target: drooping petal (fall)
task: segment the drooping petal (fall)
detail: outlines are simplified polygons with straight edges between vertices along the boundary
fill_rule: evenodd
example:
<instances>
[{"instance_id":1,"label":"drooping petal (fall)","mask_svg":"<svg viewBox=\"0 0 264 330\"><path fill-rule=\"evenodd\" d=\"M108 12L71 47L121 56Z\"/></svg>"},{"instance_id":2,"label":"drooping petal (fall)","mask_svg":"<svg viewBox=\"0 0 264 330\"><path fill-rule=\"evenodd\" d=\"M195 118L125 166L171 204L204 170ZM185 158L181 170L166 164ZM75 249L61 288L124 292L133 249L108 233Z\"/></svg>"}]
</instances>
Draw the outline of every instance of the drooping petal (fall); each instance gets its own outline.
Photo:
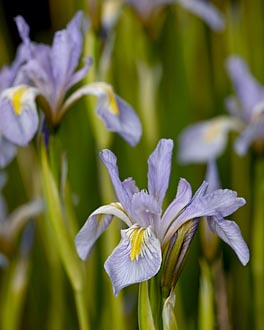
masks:
<instances>
[{"instance_id":1,"label":"drooping petal (fall)","mask_svg":"<svg viewBox=\"0 0 264 330\"><path fill-rule=\"evenodd\" d=\"M160 268L162 259L161 252L160 242L156 237L150 227L144 228L137 226L132 226L131 228L121 231L122 238L119 244L105 262L105 269L109 276L112 282L114 293L116 296L120 290L125 287L132 284L141 282L149 279L156 275Z\"/></svg>"},{"instance_id":2,"label":"drooping petal (fall)","mask_svg":"<svg viewBox=\"0 0 264 330\"><path fill-rule=\"evenodd\" d=\"M35 98L38 93L38 91L34 88L28 86L22 85L7 89L3 91L0 97L0 117L1 115L0 128L1 132L4 138L17 145L26 146L35 134L38 128L39 120L35 102Z\"/></svg>"},{"instance_id":3,"label":"drooping petal (fall)","mask_svg":"<svg viewBox=\"0 0 264 330\"><path fill-rule=\"evenodd\" d=\"M139 119L136 113L131 106L114 93L112 87L106 83L100 82L96 82L82 87L73 93L65 102L63 106L62 113L64 113L78 100L85 95L92 95L97 96L98 99L96 107L96 112L98 116L102 119L106 127L109 131L116 132L126 140L129 144L133 146L138 143L141 137L142 133L142 127Z\"/></svg>"},{"instance_id":4,"label":"drooping petal (fall)","mask_svg":"<svg viewBox=\"0 0 264 330\"><path fill-rule=\"evenodd\" d=\"M91 214L81 229L78 233L75 238L75 244L80 258L85 259L89 253L95 242L102 234L108 227L112 220L113 216L117 217L123 221L129 226L133 225L130 220L124 212L121 205L118 203L112 203L114 204L107 205L100 207Z\"/></svg>"},{"instance_id":5,"label":"drooping petal (fall)","mask_svg":"<svg viewBox=\"0 0 264 330\"><path fill-rule=\"evenodd\" d=\"M249 250L242 236L238 225L233 221L227 220L222 218L214 217L209 217L208 222L210 229L215 233L226 243L231 246L234 251L243 265L245 265L248 263L250 256Z\"/></svg>"},{"instance_id":6,"label":"drooping petal (fall)","mask_svg":"<svg viewBox=\"0 0 264 330\"><path fill-rule=\"evenodd\" d=\"M226 145L227 141L227 136L230 130L238 130L240 127L240 123L237 119L230 117L225 116L221 116L210 120L201 122L197 124L192 125L186 128L182 133L180 137L179 144L179 160L183 163L189 163L194 162L201 163L210 161L211 159L215 159L222 154Z\"/></svg>"}]
</instances>

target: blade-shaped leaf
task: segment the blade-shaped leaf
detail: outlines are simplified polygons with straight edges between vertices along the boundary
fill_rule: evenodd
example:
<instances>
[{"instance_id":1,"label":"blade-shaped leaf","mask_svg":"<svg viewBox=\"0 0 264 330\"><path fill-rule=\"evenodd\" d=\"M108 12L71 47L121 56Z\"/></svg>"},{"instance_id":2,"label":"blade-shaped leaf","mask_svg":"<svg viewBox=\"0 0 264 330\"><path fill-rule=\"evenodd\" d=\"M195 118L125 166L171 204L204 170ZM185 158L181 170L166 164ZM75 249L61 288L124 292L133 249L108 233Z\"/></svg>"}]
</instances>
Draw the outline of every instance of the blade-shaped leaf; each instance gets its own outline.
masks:
<instances>
[{"instance_id":1,"label":"blade-shaped leaf","mask_svg":"<svg viewBox=\"0 0 264 330\"><path fill-rule=\"evenodd\" d=\"M145 281L140 283L139 289L138 308L138 316L139 330L155 330L155 327L151 308L149 296L148 291L148 281Z\"/></svg>"}]
</instances>

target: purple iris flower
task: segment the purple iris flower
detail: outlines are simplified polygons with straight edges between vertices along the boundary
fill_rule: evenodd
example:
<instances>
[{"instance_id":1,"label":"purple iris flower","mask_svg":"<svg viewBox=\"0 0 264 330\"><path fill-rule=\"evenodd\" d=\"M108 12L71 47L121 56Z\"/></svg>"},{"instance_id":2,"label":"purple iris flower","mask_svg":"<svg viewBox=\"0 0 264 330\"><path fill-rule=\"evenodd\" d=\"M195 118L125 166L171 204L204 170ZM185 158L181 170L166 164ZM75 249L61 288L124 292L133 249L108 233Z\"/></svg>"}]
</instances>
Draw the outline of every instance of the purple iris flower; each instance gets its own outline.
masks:
<instances>
[{"instance_id":1,"label":"purple iris flower","mask_svg":"<svg viewBox=\"0 0 264 330\"><path fill-rule=\"evenodd\" d=\"M252 75L245 61L240 56L231 56L227 61L227 70L234 86L236 97L229 97L226 102L226 105L230 113L241 120L241 124L242 128L239 136L235 143L235 149L238 154L243 155L246 153L250 145L255 142L260 141L264 139L264 88Z\"/></svg>"},{"instance_id":2,"label":"purple iris flower","mask_svg":"<svg viewBox=\"0 0 264 330\"><path fill-rule=\"evenodd\" d=\"M235 222L224 219L245 204L245 199L237 197L237 192L226 189L219 189L209 193L206 192L208 184L204 182L193 196L190 184L184 179L180 179L177 190L176 196L164 212L162 212L162 205L168 187L171 169L171 162L173 146L173 141L169 139L161 139L148 160L148 190L139 190L132 178L128 178L123 181L120 181L116 156L109 150L103 150L99 155L107 168L115 190L118 201L98 208L90 215L76 237L75 242L78 253L82 260L86 258L98 237L107 229L114 216L121 219L129 228L121 231L121 241L105 262L105 269L112 282L115 296L123 288L131 284L142 282L155 276L160 269L162 261L162 253L176 232L186 223L194 220L194 227L200 217L206 217L211 230L232 247L241 262L245 265L249 259L249 250L241 235L240 229Z\"/></svg>"},{"instance_id":3,"label":"purple iris flower","mask_svg":"<svg viewBox=\"0 0 264 330\"><path fill-rule=\"evenodd\" d=\"M235 150L240 155L244 155L251 144L264 139L264 87L258 83L256 79L251 74L247 65L241 57L237 56L230 56L227 61L227 69L235 89L236 95L226 99L226 105L231 116L221 116L189 126L182 133L179 140L179 160L184 163L195 162L199 163L208 162L216 158L222 154L226 146L229 131L237 131L239 135L235 142Z\"/></svg>"},{"instance_id":4,"label":"purple iris flower","mask_svg":"<svg viewBox=\"0 0 264 330\"><path fill-rule=\"evenodd\" d=\"M239 119L228 116L220 116L209 120L204 121L191 125L184 129L180 136L179 141L179 160L183 163L189 163L193 162L200 163L210 162L220 156L223 152L226 146L228 137L228 133L233 130L234 131L239 131L241 124Z\"/></svg>"},{"instance_id":5,"label":"purple iris flower","mask_svg":"<svg viewBox=\"0 0 264 330\"><path fill-rule=\"evenodd\" d=\"M190 12L201 18L205 22L214 30L218 31L223 30L224 26L224 20L223 16L214 6L214 5L207 1L199 0L127 0L127 3L133 7L139 14L142 18L146 18L150 16L154 11L165 5L170 4L177 4L186 9Z\"/></svg>"},{"instance_id":6,"label":"purple iris flower","mask_svg":"<svg viewBox=\"0 0 264 330\"><path fill-rule=\"evenodd\" d=\"M96 110L97 114L104 122L108 130L119 133L130 145L135 145L139 140L142 133L142 129L140 121L137 115L131 106L114 93L111 85L103 82L96 82L83 86L76 90L68 96L68 91L86 76L91 65L91 58L84 58L84 64L80 69L76 70L78 66L83 47L83 32L86 22L83 18L82 12L78 12L68 24L66 29L56 32L51 46L31 42L29 38L29 27L21 16L16 17L17 26L24 45L27 50L26 57L26 62L23 68L23 73L30 87L23 85L14 90L8 91L1 97L8 103L12 99L12 107L5 111L0 109L0 113L1 117L5 115L5 121L9 123L0 127L4 135L8 135L9 139L15 143L22 145L28 143L28 138L24 137L22 133L29 130L33 131L32 126L36 126L36 117L28 117L33 113L32 109L35 108L35 98L38 96L42 109L49 124L54 126L58 125L65 113L75 102L85 95L95 95L98 99ZM16 134L18 127L20 134Z\"/></svg>"},{"instance_id":7,"label":"purple iris flower","mask_svg":"<svg viewBox=\"0 0 264 330\"><path fill-rule=\"evenodd\" d=\"M6 120L6 114L10 111L8 110L12 105L9 100L3 97L5 90L9 88L20 84L24 82L24 77L20 70L22 66L26 59L25 55L26 51L25 47L23 45L19 45L16 56L13 62L10 66L4 66L0 71L0 133L0 169L8 165L14 157L16 153L16 146L12 143L13 139L9 139L9 134L6 135L5 132L6 131L3 127L7 125Z\"/></svg>"}]
</instances>

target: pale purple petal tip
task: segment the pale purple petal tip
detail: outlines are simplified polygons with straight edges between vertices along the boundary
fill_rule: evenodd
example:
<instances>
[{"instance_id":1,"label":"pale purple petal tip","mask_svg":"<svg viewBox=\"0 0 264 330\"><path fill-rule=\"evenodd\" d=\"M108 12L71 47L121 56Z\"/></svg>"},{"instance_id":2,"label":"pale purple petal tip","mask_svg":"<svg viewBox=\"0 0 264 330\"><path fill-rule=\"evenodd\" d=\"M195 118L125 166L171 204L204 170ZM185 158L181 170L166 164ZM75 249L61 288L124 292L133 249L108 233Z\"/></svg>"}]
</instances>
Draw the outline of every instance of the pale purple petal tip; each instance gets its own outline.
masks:
<instances>
[{"instance_id":1,"label":"pale purple petal tip","mask_svg":"<svg viewBox=\"0 0 264 330\"><path fill-rule=\"evenodd\" d=\"M245 265L248 263L250 257L250 253L248 247L243 238L241 234L241 232L238 226L235 222L215 217L211 217L207 219L211 230L215 233L226 243L231 246L231 247L237 255L242 264Z\"/></svg>"},{"instance_id":2,"label":"pale purple petal tip","mask_svg":"<svg viewBox=\"0 0 264 330\"><path fill-rule=\"evenodd\" d=\"M259 103L264 101L264 88L252 75L250 71L246 62L240 57L236 55L229 57L226 63L227 70L229 74L235 89L236 95L242 107L244 113L244 117L246 120L250 120L255 106Z\"/></svg>"},{"instance_id":3,"label":"pale purple petal tip","mask_svg":"<svg viewBox=\"0 0 264 330\"><path fill-rule=\"evenodd\" d=\"M150 156L148 160L148 190L151 195L157 200L160 206L162 205L166 192L168 187L171 169L171 162L173 146L173 141L170 139L161 139L153 152Z\"/></svg>"},{"instance_id":4,"label":"pale purple petal tip","mask_svg":"<svg viewBox=\"0 0 264 330\"><path fill-rule=\"evenodd\" d=\"M29 32L30 32L28 24L26 22L22 16L16 16L14 19L16 23L18 31L20 36L23 41L23 42L28 43L29 41Z\"/></svg>"}]
</instances>

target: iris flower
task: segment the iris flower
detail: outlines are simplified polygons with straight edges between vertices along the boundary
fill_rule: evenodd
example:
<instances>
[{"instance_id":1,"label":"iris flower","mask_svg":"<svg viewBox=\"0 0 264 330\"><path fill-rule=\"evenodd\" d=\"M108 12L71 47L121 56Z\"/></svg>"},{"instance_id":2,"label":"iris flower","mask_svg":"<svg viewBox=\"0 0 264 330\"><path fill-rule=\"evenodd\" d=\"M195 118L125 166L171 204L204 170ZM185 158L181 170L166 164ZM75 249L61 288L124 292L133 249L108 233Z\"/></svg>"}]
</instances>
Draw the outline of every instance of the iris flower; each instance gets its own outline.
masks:
<instances>
[{"instance_id":1,"label":"iris flower","mask_svg":"<svg viewBox=\"0 0 264 330\"><path fill-rule=\"evenodd\" d=\"M182 132L179 142L180 147L179 158L183 163L196 162L208 162L216 158L222 154L226 146L229 131L236 131L239 135L235 142L234 146L236 151L239 155L244 155L247 151L251 144L261 142L264 138L264 86L260 85L257 81L251 74L247 65L241 57L237 56L233 56L227 59L227 69L237 95L228 97L226 101L226 105L229 111L230 115L221 116L189 126Z\"/></svg>"},{"instance_id":2,"label":"iris flower","mask_svg":"<svg viewBox=\"0 0 264 330\"><path fill-rule=\"evenodd\" d=\"M75 243L79 255L83 260L88 256L96 240L108 227L114 216L120 219L127 225L128 229L121 230L121 241L105 262L105 269L111 279L115 296L123 288L131 284L148 280L157 274L161 267L163 251L174 235L183 225L194 219L195 226L200 217L206 216L211 230L232 247L241 262L245 265L249 259L249 251L243 239L239 228L236 223L223 218L233 213L245 203L245 199L237 197L237 192L226 189L219 189L206 194L208 184L204 181L193 197L190 184L184 179L180 179L175 198L162 214L162 207L163 201L168 187L171 169L171 161L173 146L173 141L169 139L161 139L148 160L148 190L139 190L132 178L128 178L123 181L120 181L116 156L109 150L103 150L100 155L103 162L107 168L115 190L118 201L98 208L89 217L75 238Z\"/></svg>"},{"instance_id":3,"label":"iris flower","mask_svg":"<svg viewBox=\"0 0 264 330\"><path fill-rule=\"evenodd\" d=\"M35 102L35 98L38 97L47 121L50 125L54 126L58 125L64 115L73 104L83 96L88 94L95 95L98 99L96 110L97 114L104 122L108 130L119 133L130 145L135 145L139 140L141 136L141 124L138 117L132 108L127 103L114 93L111 85L103 82L96 82L80 87L68 96L68 91L85 77L91 65L91 58L85 58L83 66L76 71L83 48L83 33L84 21L82 13L78 12L68 24L66 29L56 32L51 46L33 43L29 38L29 27L21 16L16 17L17 26L24 45L27 50L26 58L26 62L23 68L23 73L27 81L27 85L18 86L14 89L5 91L1 96L2 102L6 102L5 106L2 106L0 110L0 118L8 119L8 124L0 126L3 135L8 137L11 141L20 145L24 145L32 138L32 134L36 132L38 122Z\"/></svg>"},{"instance_id":4,"label":"iris flower","mask_svg":"<svg viewBox=\"0 0 264 330\"><path fill-rule=\"evenodd\" d=\"M228 116L220 116L215 118L197 123L198 124L191 125L184 129L180 136L179 141L179 158L182 163L188 163L192 162L201 163L205 163L215 159L220 156L223 152L226 146L228 137L228 133L232 130L239 130L241 124L239 120L235 118Z\"/></svg>"},{"instance_id":5,"label":"iris flower","mask_svg":"<svg viewBox=\"0 0 264 330\"><path fill-rule=\"evenodd\" d=\"M131 5L139 14L142 18L146 18L150 16L153 12L164 5L171 4L177 4L186 9L190 12L196 15L202 19L214 30L218 31L223 30L224 26L224 21L223 16L214 6L214 5L207 1L199 0L127 0L127 3Z\"/></svg>"},{"instance_id":6,"label":"iris flower","mask_svg":"<svg viewBox=\"0 0 264 330\"><path fill-rule=\"evenodd\" d=\"M25 49L22 45L18 48L16 56L13 62L10 66L4 66L0 71L0 95L6 89L14 86L23 82L23 77L20 73L20 69L23 64L25 60ZM14 144L8 138L8 136L3 136L1 127L5 124L5 117L0 116L0 169L8 165L14 157L16 153L16 148ZM0 101L0 109L5 106L5 102L1 96Z\"/></svg>"},{"instance_id":7,"label":"iris flower","mask_svg":"<svg viewBox=\"0 0 264 330\"><path fill-rule=\"evenodd\" d=\"M226 104L229 111L232 115L240 120L242 129L240 134L235 143L235 149L238 154L243 155L245 154L252 143L259 142L264 139L264 88L252 75L245 61L240 56L231 56L227 62L227 69L235 90L236 95L227 99Z\"/></svg>"}]
</instances>

